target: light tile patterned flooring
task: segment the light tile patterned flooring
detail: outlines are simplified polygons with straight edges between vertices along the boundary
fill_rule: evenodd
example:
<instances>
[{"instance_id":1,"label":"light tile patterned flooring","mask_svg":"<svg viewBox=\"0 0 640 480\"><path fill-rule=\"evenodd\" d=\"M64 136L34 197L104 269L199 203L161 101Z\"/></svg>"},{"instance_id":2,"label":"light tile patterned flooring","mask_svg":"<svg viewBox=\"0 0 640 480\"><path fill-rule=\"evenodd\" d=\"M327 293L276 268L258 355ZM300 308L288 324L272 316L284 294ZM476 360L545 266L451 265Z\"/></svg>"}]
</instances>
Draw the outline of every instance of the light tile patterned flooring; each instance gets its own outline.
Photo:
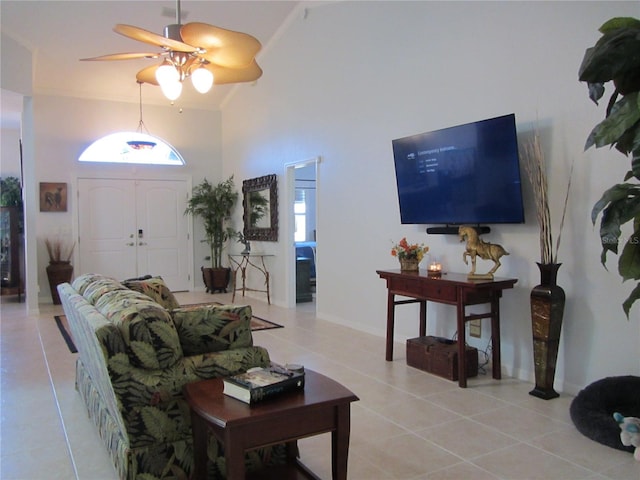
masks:
<instances>
[{"instance_id":1,"label":"light tile patterned flooring","mask_svg":"<svg viewBox=\"0 0 640 480\"><path fill-rule=\"evenodd\" d=\"M576 431L569 417L570 396L544 401L528 395L533 385L508 378L496 382L486 375L470 380L468 389L459 389L455 383L406 366L403 344L396 344L394 362L384 361L384 339L318 319L308 307L288 310L247 297L243 301L252 304L255 314L280 323L286 328L254 333L255 343L267 347L273 360L282 363L298 363L329 376L346 385L361 399L352 406L351 448L349 458L349 479L376 480L399 479L426 480L465 479L602 479L640 480L640 465L630 454L603 446L584 437ZM52 317L62 311L59 306L41 305L39 316L26 316L24 306L4 296L1 312L1 394L0 479L5 480L113 480L117 478L107 454L74 388L74 355L69 353ZM330 479L330 435L326 434L300 441L302 460L323 479ZM230 301L230 294L178 293L181 304L213 300L224 303Z\"/></svg>"}]
</instances>

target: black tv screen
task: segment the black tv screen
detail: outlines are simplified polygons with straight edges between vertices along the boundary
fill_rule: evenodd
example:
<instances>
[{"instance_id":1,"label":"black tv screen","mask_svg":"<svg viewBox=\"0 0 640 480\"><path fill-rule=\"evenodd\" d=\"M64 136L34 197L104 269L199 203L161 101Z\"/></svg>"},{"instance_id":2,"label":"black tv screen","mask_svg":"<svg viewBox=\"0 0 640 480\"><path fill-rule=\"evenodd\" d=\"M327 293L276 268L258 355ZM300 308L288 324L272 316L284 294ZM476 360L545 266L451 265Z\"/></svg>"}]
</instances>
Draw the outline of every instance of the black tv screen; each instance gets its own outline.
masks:
<instances>
[{"instance_id":1,"label":"black tv screen","mask_svg":"<svg viewBox=\"0 0 640 480\"><path fill-rule=\"evenodd\" d=\"M401 219L402 224L445 224L449 225L474 224L523 223L524 217L517 139L514 113L498 117L397 139L392 141Z\"/></svg>"}]
</instances>

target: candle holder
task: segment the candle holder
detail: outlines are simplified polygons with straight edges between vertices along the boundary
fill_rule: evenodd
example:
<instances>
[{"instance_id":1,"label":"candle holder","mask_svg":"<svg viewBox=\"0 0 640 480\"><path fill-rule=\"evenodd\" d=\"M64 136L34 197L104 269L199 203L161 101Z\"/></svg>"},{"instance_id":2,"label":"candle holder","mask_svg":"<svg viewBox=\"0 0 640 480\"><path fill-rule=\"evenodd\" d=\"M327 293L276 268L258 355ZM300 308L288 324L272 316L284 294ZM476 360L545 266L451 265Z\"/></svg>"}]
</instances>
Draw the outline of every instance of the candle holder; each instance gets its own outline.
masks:
<instances>
[{"instance_id":1,"label":"candle holder","mask_svg":"<svg viewBox=\"0 0 640 480\"><path fill-rule=\"evenodd\" d=\"M442 273L442 266L440 263L436 262L432 262L428 267L427 272L429 277L441 277Z\"/></svg>"}]
</instances>

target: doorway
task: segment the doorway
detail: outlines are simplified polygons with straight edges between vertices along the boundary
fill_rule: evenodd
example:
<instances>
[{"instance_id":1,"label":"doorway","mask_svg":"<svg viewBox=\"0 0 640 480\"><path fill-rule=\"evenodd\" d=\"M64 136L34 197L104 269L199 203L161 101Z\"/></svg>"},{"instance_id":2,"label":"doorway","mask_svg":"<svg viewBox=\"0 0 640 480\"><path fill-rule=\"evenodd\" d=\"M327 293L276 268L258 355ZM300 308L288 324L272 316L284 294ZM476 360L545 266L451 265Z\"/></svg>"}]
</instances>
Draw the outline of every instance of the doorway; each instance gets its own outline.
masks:
<instances>
[{"instance_id":1,"label":"doorway","mask_svg":"<svg viewBox=\"0 0 640 480\"><path fill-rule=\"evenodd\" d=\"M134 278L145 274L160 275L172 291L188 290L191 284L191 277L188 220L184 213L190 189L187 180L142 180L79 178L78 183L78 222L80 259L77 274L97 272L119 279Z\"/></svg>"},{"instance_id":2,"label":"doorway","mask_svg":"<svg viewBox=\"0 0 640 480\"><path fill-rule=\"evenodd\" d=\"M294 247L289 250L290 277L293 281L289 282L289 307L315 312L318 292L318 233L317 226L318 210L317 206L318 188L318 171L319 157L287 165L287 173L289 224L290 228L287 236L288 243Z\"/></svg>"}]
</instances>

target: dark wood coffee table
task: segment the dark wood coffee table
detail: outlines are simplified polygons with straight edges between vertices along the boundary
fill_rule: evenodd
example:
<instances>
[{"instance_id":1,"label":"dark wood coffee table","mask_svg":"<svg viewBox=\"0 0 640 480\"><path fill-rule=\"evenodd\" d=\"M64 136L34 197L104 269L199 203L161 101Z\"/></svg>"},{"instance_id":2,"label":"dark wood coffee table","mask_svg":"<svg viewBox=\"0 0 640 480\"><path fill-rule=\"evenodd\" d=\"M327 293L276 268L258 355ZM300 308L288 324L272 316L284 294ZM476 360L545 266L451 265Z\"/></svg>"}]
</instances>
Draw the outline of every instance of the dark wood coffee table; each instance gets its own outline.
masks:
<instances>
[{"instance_id":1,"label":"dark wood coffee table","mask_svg":"<svg viewBox=\"0 0 640 480\"><path fill-rule=\"evenodd\" d=\"M206 479L207 449L207 435L209 428L224 445L228 480L238 480L245 478L244 452L260 447L281 443L289 443L290 458L287 466L270 468L257 473L256 478L317 478L295 456L297 439L328 432L332 433L332 479L337 480L346 480L350 429L350 403L359 399L351 391L328 377L306 369L304 390L283 393L282 395L251 406L223 394L223 379L214 379L195 382L185 386L184 393L191 410L194 445L194 468L192 480Z\"/></svg>"}]
</instances>

